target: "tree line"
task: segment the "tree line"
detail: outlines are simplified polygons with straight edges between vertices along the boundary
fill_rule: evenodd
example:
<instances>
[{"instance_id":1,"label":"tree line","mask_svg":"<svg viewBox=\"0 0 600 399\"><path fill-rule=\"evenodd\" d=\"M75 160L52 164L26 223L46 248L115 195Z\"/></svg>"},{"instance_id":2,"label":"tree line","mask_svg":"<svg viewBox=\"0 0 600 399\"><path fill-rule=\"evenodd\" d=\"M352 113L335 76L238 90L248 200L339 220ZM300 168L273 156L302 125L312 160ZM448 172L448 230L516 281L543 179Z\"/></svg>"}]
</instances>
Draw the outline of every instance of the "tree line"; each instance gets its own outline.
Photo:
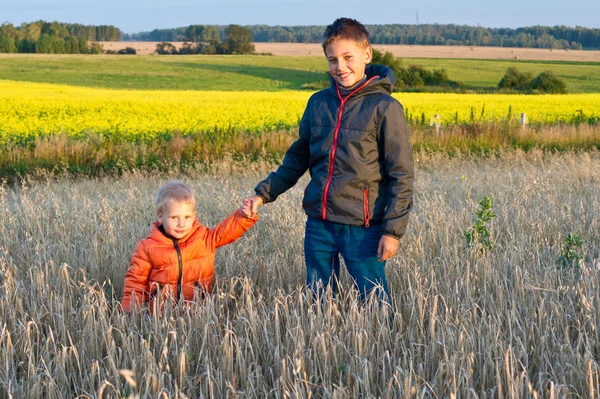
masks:
<instances>
[{"instance_id":1,"label":"tree line","mask_svg":"<svg viewBox=\"0 0 600 399\"><path fill-rule=\"evenodd\" d=\"M533 26L514 29L508 28L489 28L450 24L427 24L413 25L390 24L386 25L366 25L373 44L439 45L455 45L478 46L544 48L567 49L600 49L600 29L560 26ZM251 25L244 27L250 30L255 42L281 42L320 43L325 26L283 26ZM188 26L170 29L157 29L150 31L123 35L123 40L140 41L189 41ZM218 31L220 38L224 36L225 26L204 26L216 35Z\"/></svg>"},{"instance_id":2,"label":"tree line","mask_svg":"<svg viewBox=\"0 0 600 399\"><path fill-rule=\"evenodd\" d=\"M225 28L222 40L220 32L216 26L190 25L185 31L183 38L184 43L179 49L174 46L168 41L162 41L157 44L155 52L162 55L175 54L183 55L188 54L253 54L255 50L253 43L253 38L250 30L244 27L237 25L230 25Z\"/></svg>"},{"instance_id":3,"label":"tree line","mask_svg":"<svg viewBox=\"0 0 600 399\"><path fill-rule=\"evenodd\" d=\"M111 25L87 25L40 21L15 26L9 23L0 24L0 52L49 53L86 53L103 52L99 45L89 42L125 40L129 41L192 42L195 49L202 48L201 52L210 53L213 47L216 53L224 53L224 44L228 39L228 31L233 27L252 37L254 42L284 42L313 43L321 41L324 26L276 26L260 25L242 26L194 25L170 29L157 29L147 32L124 34L116 27ZM440 45L453 45L573 49L600 49L600 29L559 26L536 26L513 29L509 28L488 28L449 24L431 24L411 25L390 24L386 25L367 25L373 44ZM201 47L196 43L205 43Z\"/></svg>"},{"instance_id":4,"label":"tree line","mask_svg":"<svg viewBox=\"0 0 600 399\"><path fill-rule=\"evenodd\" d=\"M96 41L121 41L122 32L116 27L111 25L100 25L100 26L51 22L41 20L16 26L6 22L0 26L0 53L50 53L55 54L102 53L102 48Z\"/></svg>"}]
</instances>

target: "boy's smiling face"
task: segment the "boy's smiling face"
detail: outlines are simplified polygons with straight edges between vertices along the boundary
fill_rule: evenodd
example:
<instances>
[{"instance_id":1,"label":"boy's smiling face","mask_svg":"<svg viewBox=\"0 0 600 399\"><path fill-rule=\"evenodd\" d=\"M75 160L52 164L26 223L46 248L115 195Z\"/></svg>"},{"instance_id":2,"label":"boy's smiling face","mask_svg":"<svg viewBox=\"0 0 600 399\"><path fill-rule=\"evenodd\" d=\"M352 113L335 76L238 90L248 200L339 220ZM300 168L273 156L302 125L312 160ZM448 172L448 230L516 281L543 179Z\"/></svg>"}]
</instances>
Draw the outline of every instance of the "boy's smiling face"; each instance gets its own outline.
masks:
<instances>
[{"instance_id":1,"label":"boy's smiling face","mask_svg":"<svg viewBox=\"0 0 600 399\"><path fill-rule=\"evenodd\" d=\"M372 60L372 51L371 47L362 48L354 40L340 39L333 41L326 46L326 55L328 62L330 74L341 87L351 87L364 77L366 65Z\"/></svg>"},{"instance_id":2,"label":"boy's smiling face","mask_svg":"<svg viewBox=\"0 0 600 399\"><path fill-rule=\"evenodd\" d=\"M186 236L190 231L196 217L195 204L190 202L168 202L165 206L163 214L158 214L158 222L163 225L165 232L169 235L177 239L180 239Z\"/></svg>"}]
</instances>

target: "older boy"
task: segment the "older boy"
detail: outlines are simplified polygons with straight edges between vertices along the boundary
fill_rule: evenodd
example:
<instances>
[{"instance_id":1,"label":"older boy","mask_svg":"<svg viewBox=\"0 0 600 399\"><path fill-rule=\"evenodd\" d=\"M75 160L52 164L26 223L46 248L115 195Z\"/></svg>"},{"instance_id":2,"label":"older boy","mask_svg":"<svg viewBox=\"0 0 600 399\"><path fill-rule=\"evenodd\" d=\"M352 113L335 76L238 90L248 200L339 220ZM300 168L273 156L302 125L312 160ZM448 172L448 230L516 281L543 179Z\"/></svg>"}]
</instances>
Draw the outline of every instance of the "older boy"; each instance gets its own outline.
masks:
<instances>
[{"instance_id":1,"label":"older boy","mask_svg":"<svg viewBox=\"0 0 600 399\"><path fill-rule=\"evenodd\" d=\"M384 269L385 261L397 252L399 240L405 233L412 204L412 196L414 175L411 143L402 106L391 94L395 79L392 70L384 66L369 65L372 55L368 33L363 25L353 19L339 18L324 33L323 47L329 66L332 87L316 93L310 98L300 123L298 140L288 149L281 166L255 188L256 195L246 198L242 204L255 212L260 205L273 201L281 194L293 186L308 169L312 178L305 191L302 205L307 215L305 238L305 253L308 287L316 288L330 284L336 290L336 277L339 273L341 254L363 300L377 287L382 287L384 292L379 295L388 297L388 287Z\"/></svg>"},{"instance_id":2,"label":"older boy","mask_svg":"<svg viewBox=\"0 0 600 399\"><path fill-rule=\"evenodd\" d=\"M157 219L153 224L147 238L143 239L137 244L125 277L122 305L125 311L131 311L134 303L138 306L148 303L151 309L154 299L171 296L177 301L192 301L195 293L199 289L201 294L211 293L214 279L214 264L216 248L234 242L258 220L257 216L252 217L247 209L236 210L212 230L201 225L196 217L194 196L188 186L178 181L171 181L162 186L157 193L156 202Z\"/></svg>"}]
</instances>

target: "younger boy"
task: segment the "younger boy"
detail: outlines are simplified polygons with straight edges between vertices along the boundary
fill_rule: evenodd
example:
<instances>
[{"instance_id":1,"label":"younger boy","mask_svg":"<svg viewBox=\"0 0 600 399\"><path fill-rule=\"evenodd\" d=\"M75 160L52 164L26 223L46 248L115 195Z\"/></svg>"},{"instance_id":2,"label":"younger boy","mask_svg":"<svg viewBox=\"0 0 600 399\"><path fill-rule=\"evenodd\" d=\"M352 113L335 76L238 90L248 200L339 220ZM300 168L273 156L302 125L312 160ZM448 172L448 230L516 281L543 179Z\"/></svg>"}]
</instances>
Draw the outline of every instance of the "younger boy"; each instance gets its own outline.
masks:
<instances>
[{"instance_id":1,"label":"younger boy","mask_svg":"<svg viewBox=\"0 0 600 399\"><path fill-rule=\"evenodd\" d=\"M332 87L316 93L310 98L299 126L299 137L288 150L281 166L255 188L256 195L246 198L243 203L255 213L260 205L273 201L281 194L293 186L308 169L312 178L305 190L302 206L308 216L304 241L308 288L316 289L331 284L332 290L336 290L336 277L339 273L341 254L363 300L379 285L384 291L380 296L388 297L388 287L384 269L385 261L396 253L399 240L405 233L412 204L413 183L414 179L412 149L402 106L391 94L395 79L392 70L384 66L369 65L372 55L368 33L363 25L353 19L339 18L324 32L323 47L329 66Z\"/></svg>"},{"instance_id":2,"label":"younger boy","mask_svg":"<svg viewBox=\"0 0 600 399\"><path fill-rule=\"evenodd\" d=\"M214 279L214 264L216 248L234 242L258 220L257 216L252 217L247 209L236 210L212 230L201 225L196 217L194 196L188 186L181 182L171 181L160 187L156 197L156 208L157 220L153 223L149 235L137 244L125 277L122 305L124 310L131 311L134 304L138 307L147 303L152 310L153 301L157 298L163 299L171 295L175 301L192 301L197 290L201 290L198 294L211 293Z\"/></svg>"}]
</instances>

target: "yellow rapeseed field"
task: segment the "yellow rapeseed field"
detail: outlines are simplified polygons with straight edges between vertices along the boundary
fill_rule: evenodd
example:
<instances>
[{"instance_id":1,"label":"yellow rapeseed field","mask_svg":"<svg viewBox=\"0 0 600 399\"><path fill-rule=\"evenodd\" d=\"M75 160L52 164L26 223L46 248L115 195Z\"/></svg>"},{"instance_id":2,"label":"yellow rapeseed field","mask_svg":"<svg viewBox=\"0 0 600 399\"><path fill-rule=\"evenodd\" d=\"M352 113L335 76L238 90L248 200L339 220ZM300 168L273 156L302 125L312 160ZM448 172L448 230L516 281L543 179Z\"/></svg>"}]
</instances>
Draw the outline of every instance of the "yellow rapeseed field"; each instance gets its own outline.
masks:
<instances>
[{"instance_id":1,"label":"yellow rapeseed field","mask_svg":"<svg viewBox=\"0 0 600 399\"><path fill-rule=\"evenodd\" d=\"M0 80L0 144L28 141L34 137L66 133L69 137L83 137L89 133L111 136L116 139L148 141L161 136L169 136L176 132L186 135L194 132L238 130L257 132L296 127L311 93L302 91L268 92L172 91L113 90ZM504 119L510 114L515 119L524 111L530 123L571 123L578 118L600 120L600 94L554 95L499 95L412 93L398 93L393 95L402 102L410 120L428 120L437 112L443 125L475 121Z\"/></svg>"},{"instance_id":2,"label":"yellow rapeseed field","mask_svg":"<svg viewBox=\"0 0 600 399\"><path fill-rule=\"evenodd\" d=\"M442 124L450 124L477 121L495 121L506 119L510 113L511 118L519 119L522 112L526 114L527 121L531 123L542 124L572 123L576 121L600 121L600 94L534 95L498 94L464 94L442 93L399 93L394 95L404 106L409 118L421 118L423 113L427 122L437 113Z\"/></svg>"}]
</instances>

